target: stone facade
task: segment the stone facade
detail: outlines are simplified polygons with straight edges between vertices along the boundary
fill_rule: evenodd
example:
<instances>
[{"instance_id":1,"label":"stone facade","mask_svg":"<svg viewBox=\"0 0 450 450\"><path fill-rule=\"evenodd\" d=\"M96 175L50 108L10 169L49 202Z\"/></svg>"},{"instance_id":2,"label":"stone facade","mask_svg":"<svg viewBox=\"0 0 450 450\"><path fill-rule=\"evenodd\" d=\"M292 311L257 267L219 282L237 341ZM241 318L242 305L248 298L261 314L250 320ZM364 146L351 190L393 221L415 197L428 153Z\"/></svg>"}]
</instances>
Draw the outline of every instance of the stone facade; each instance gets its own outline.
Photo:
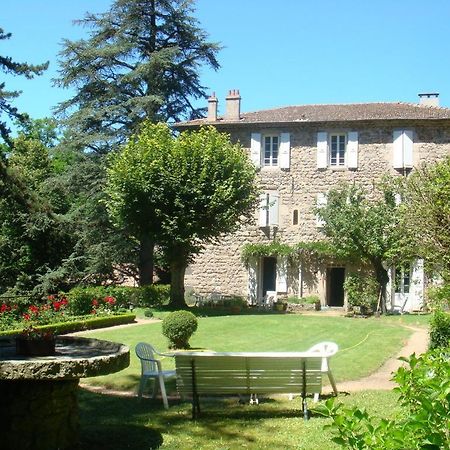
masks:
<instances>
[{"instance_id":1,"label":"stone facade","mask_svg":"<svg viewBox=\"0 0 450 450\"><path fill-rule=\"evenodd\" d=\"M186 275L186 285L203 294L216 292L243 296L249 299L253 293L258 303L265 294L263 283L264 271L261 260L252 262L253 267L246 267L241 260L241 247L247 243L268 243L276 239L283 243L311 242L323 239L313 209L316 205L318 196L337 186L342 182L354 182L369 189L386 174L400 177L408 174L411 169L394 169L394 130L412 130L412 162L415 167L425 162L432 163L450 154L450 111L443 108L428 108L444 111L448 118L431 120L408 118L365 120L335 120L316 122L297 120L274 123L251 121L247 124L245 119L238 123L222 122L212 123L220 130L230 134L232 141L241 143L252 157L251 133L278 136L288 132L290 148L289 168L261 167L258 175L261 192L276 192L278 196L278 223L276 227L260 227L259 222L259 211L255 211L254 224L245 227L231 235L224 236L220 244L207 246L188 269ZM307 272L294 265L288 265L283 275L286 279L281 291L277 288L278 294L301 296L312 294L319 295L322 305L333 305L330 295L332 288L329 277L342 277L350 267L331 261ZM348 136L357 131L357 164L356 168L334 167L318 168L318 132ZM276 262L277 270L281 262L279 257ZM410 309L418 308L416 302ZM333 266L338 270L332 273ZM190 125L198 126L198 122ZM420 109L421 114L427 113Z\"/></svg>"}]
</instances>

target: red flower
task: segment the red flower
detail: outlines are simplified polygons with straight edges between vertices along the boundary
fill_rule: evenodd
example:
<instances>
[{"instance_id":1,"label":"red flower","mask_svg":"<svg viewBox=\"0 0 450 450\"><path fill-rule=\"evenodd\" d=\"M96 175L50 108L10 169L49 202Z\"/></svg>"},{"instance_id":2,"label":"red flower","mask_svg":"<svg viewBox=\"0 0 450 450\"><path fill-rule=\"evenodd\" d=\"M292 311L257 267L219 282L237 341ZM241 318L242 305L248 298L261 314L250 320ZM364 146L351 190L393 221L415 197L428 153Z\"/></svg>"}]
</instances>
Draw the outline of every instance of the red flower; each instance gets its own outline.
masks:
<instances>
[{"instance_id":1,"label":"red flower","mask_svg":"<svg viewBox=\"0 0 450 450\"><path fill-rule=\"evenodd\" d=\"M36 315L38 315L39 311L39 308L37 306L33 305L31 305L28 309L30 312Z\"/></svg>"},{"instance_id":2,"label":"red flower","mask_svg":"<svg viewBox=\"0 0 450 450\"><path fill-rule=\"evenodd\" d=\"M109 297L105 297L104 301L110 305L114 305L116 302L115 298L111 296L107 296Z\"/></svg>"},{"instance_id":3,"label":"red flower","mask_svg":"<svg viewBox=\"0 0 450 450\"><path fill-rule=\"evenodd\" d=\"M60 304L66 306L68 304L68 300L64 297L60 300Z\"/></svg>"},{"instance_id":4,"label":"red flower","mask_svg":"<svg viewBox=\"0 0 450 450\"><path fill-rule=\"evenodd\" d=\"M55 299L54 295L50 295L47 297L49 301L53 301Z\"/></svg>"},{"instance_id":5,"label":"red flower","mask_svg":"<svg viewBox=\"0 0 450 450\"><path fill-rule=\"evenodd\" d=\"M53 303L53 307L56 312L59 311L62 305L62 303L57 301L54 301Z\"/></svg>"},{"instance_id":6,"label":"red flower","mask_svg":"<svg viewBox=\"0 0 450 450\"><path fill-rule=\"evenodd\" d=\"M30 316L29 314L25 313L23 315L23 319L27 321L29 321L31 317Z\"/></svg>"},{"instance_id":7,"label":"red flower","mask_svg":"<svg viewBox=\"0 0 450 450\"><path fill-rule=\"evenodd\" d=\"M97 299L96 301L95 297L92 301L92 304L94 308L98 307L99 303Z\"/></svg>"},{"instance_id":8,"label":"red flower","mask_svg":"<svg viewBox=\"0 0 450 450\"><path fill-rule=\"evenodd\" d=\"M0 312L4 313L2 312L10 311L11 309L11 307L10 307L4 303L1 305Z\"/></svg>"}]
</instances>

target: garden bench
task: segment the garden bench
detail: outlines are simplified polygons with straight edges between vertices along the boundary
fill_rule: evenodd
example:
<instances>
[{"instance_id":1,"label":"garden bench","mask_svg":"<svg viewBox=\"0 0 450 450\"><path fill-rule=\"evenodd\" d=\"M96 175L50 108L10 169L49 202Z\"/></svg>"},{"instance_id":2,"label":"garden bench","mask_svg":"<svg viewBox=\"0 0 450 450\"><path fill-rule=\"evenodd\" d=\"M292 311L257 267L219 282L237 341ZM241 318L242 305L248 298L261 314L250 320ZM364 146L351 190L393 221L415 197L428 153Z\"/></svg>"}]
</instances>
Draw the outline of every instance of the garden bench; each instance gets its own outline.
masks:
<instances>
[{"instance_id":1,"label":"garden bench","mask_svg":"<svg viewBox=\"0 0 450 450\"><path fill-rule=\"evenodd\" d=\"M192 415L193 419L197 418L200 412L199 396L204 395L208 396L232 394L247 395L253 396L257 394L300 394L302 398L302 407L305 421L308 417L308 412L306 399L307 395L319 395L322 388L322 372L324 355L320 352L311 352L226 352L222 353L210 352L184 352L175 354L177 381L177 388L180 395L192 397ZM333 379L333 390L337 392Z\"/></svg>"}]
</instances>

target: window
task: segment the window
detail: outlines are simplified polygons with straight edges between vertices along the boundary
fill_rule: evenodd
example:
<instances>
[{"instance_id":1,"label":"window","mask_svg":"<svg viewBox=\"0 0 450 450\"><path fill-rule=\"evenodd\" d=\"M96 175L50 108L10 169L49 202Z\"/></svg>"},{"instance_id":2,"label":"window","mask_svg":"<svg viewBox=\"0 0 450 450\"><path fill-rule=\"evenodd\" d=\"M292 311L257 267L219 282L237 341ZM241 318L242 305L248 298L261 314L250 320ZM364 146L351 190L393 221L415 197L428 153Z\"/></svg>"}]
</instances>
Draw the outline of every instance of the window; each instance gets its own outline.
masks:
<instances>
[{"instance_id":1,"label":"window","mask_svg":"<svg viewBox=\"0 0 450 450\"><path fill-rule=\"evenodd\" d=\"M298 210L296 209L294 210L293 211L293 225L298 225Z\"/></svg>"},{"instance_id":2,"label":"window","mask_svg":"<svg viewBox=\"0 0 450 450\"><path fill-rule=\"evenodd\" d=\"M264 136L264 166L277 166L278 164L279 136Z\"/></svg>"},{"instance_id":3,"label":"window","mask_svg":"<svg viewBox=\"0 0 450 450\"><path fill-rule=\"evenodd\" d=\"M350 131L345 133L330 133L321 131L317 133L317 169L325 169L329 167L346 167L349 169L358 169L358 132L354 131Z\"/></svg>"},{"instance_id":4,"label":"window","mask_svg":"<svg viewBox=\"0 0 450 450\"><path fill-rule=\"evenodd\" d=\"M330 166L345 166L346 141L346 134L331 134L330 137Z\"/></svg>"},{"instance_id":5,"label":"window","mask_svg":"<svg viewBox=\"0 0 450 450\"><path fill-rule=\"evenodd\" d=\"M278 213L279 197L277 192L268 192L260 195L259 221L259 227L267 227L271 226L276 227L278 226Z\"/></svg>"},{"instance_id":6,"label":"window","mask_svg":"<svg viewBox=\"0 0 450 450\"><path fill-rule=\"evenodd\" d=\"M411 269L408 264L395 269L395 293L399 293L406 294L410 292L411 276Z\"/></svg>"},{"instance_id":7,"label":"window","mask_svg":"<svg viewBox=\"0 0 450 450\"><path fill-rule=\"evenodd\" d=\"M268 134L263 135L260 133L251 133L251 148L250 150L252 163L257 167L278 167L282 169L290 169L290 133Z\"/></svg>"}]
</instances>

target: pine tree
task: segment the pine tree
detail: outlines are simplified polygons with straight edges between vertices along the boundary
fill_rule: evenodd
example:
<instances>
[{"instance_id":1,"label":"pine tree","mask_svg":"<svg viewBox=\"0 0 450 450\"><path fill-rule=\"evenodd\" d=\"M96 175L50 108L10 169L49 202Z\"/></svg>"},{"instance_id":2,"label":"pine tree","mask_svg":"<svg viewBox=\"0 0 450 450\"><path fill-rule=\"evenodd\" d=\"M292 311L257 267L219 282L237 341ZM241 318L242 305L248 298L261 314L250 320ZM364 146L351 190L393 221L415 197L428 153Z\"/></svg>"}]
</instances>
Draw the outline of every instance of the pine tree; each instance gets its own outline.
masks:
<instances>
[{"instance_id":1,"label":"pine tree","mask_svg":"<svg viewBox=\"0 0 450 450\"><path fill-rule=\"evenodd\" d=\"M216 69L220 66L215 57L220 48L218 44L207 42L207 34L200 28L197 20L191 15L194 11L194 0L115 0L109 11L101 14L88 14L76 23L91 29L88 39L76 41L64 40L61 61L60 77L56 81L57 85L64 88L75 87L76 95L59 105L57 111L65 117L72 141L78 146L103 153L124 142L138 127L143 120L170 122L186 118L198 118L203 111L194 107L192 100L204 97L205 91L199 80L199 69L203 64Z\"/></svg>"},{"instance_id":2,"label":"pine tree","mask_svg":"<svg viewBox=\"0 0 450 450\"><path fill-rule=\"evenodd\" d=\"M3 115L5 115L11 120L15 119L22 123L27 117L27 115L19 112L16 107L11 104L11 100L18 97L21 92L19 91L10 91L6 90L4 81L0 85L0 135L5 142L9 145L11 145L10 134L10 130L8 127L7 122L3 120ZM0 71L9 74L21 76L25 76L27 79L31 79L36 75L41 75L43 71L47 69L48 65L48 62L40 65L30 65L26 63L20 63L16 62L9 56L0 56ZM0 30L0 41L9 39L11 37L11 33L5 33L1 27Z\"/></svg>"}]
</instances>

